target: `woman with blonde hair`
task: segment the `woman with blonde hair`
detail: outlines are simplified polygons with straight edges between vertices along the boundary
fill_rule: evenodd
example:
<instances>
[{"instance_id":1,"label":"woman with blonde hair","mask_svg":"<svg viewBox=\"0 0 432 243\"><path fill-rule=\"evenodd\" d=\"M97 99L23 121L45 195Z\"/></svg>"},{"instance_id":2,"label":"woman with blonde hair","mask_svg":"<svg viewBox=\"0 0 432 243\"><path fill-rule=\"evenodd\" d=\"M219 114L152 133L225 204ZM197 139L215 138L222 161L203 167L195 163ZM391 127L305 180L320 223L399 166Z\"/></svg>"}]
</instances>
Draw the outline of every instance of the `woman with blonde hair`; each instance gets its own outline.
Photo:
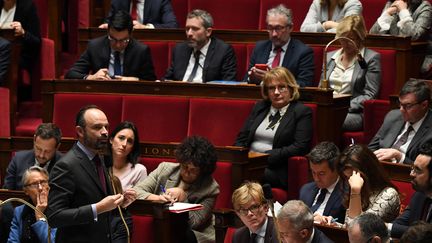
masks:
<instances>
[{"instance_id":1,"label":"woman with blonde hair","mask_svg":"<svg viewBox=\"0 0 432 243\"><path fill-rule=\"evenodd\" d=\"M314 0L311 5L307 14L301 26L300 31L303 32L335 32L340 20L347 16L354 15L361 15L362 11L362 3L358 0Z\"/></svg>"},{"instance_id":2,"label":"woman with blonde hair","mask_svg":"<svg viewBox=\"0 0 432 243\"><path fill-rule=\"evenodd\" d=\"M264 180L272 186L287 189L287 164L288 158L293 156L304 155L309 151L312 134L312 110L298 101L300 96L299 92L299 88L294 77L289 70L283 67L276 67L266 73L263 80L262 91L263 100L258 102L254 107L237 137L235 142L235 146L249 147L251 151L261 152L269 154L268 161L268 166L265 171Z\"/></svg>"},{"instance_id":3,"label":"woman with blonde hair","mask_svg":"<svg viewBox=\"0 0 432 243\"><path fill-rule=\"evenodd\" d=\"M353 15L344 18L337 27L335 39L340 39L341 48L327 54L327 66L326 79L329 83L335 94L350 94L351 98L349 110L343 125L343 130L356 131L361 130L363 126L363 102L367 100L376 98L379 91L381 80L381 73L380 54L374 51L364 47L364 43L367 33L363 17L358 15Z\"/></svg>"}]
</instances>

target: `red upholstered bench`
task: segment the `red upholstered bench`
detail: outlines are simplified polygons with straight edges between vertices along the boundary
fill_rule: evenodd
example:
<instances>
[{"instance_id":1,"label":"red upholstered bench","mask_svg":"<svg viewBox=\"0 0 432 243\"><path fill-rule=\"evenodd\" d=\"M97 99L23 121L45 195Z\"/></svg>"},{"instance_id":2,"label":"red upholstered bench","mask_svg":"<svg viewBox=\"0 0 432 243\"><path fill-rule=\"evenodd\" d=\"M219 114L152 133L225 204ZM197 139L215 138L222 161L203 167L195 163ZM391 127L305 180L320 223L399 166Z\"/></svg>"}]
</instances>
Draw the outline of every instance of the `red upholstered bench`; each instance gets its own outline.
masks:
<instances>
[{"instance_id":1,"label":"red upholstered bench","mask_svg":"<svg viewBox=\"0 0 432 243\"><path fill-rule=\"evenodd\" d=\"M401 205L400 212L404 212L403 211L409 204L412 196L415 192L416 191L412 188L412 184L410 182L406 182L402 181L392 180L392 183L398 188L400 196L401 201Z\"/></svg>"},{"instance_id":2,"label":"red upholstered bench","mask_svg":"<svg viewBox=\"0 0 432 243\"><path fill-rule=\"evenodd\" d=\"M231 43L235 53L237 62L237 73L236 80L243 80L243 78L246 72L248 63L247 62L247 53L246 44L242 43Z\"/></svg>"},{"instance_id":3,"label":"red upholstered bench","mask_svg":"<svg viewBox=\"0 0 432 243\"><path fill-rule=\"evenodd\" d=\"M10 130L11 132L10 123L10 98L9 89L1 87L0 88L0 137L6 137L10 136Z\"/></svg>"},{"instance_id":4,"label":"red upholstered bench","mask_svg":"<svg viewBox=\"0 0 432 243\"><path fill-rule=\"evenodd\" d=\"M122 103L122 97L114 95L93 95L87 94L83 95L79 94L55 94L54 97L53 122L59 126L62 131L63 137L76 137L75 124L75 117L79 110L83 107L87 105L94 104L101 108L106 114L111 126L115 126L116 124L120 123L121 119Z\"/></svg>"},{"instance_id":5,"label":"red upholstered bench","mask_svg":"<svg viewBox=\"0 0 432 243\"><path fill-rule=\"evenodd\" d=\"M124 96L123 101L122 114L121 119L134 122L138 128L141 141L160 142L180 142L187 136L189 108L189 99L187 98L168 97L160 96Z\"/></svg>"},{"instance_id":6,"label":"red upholstered bench","mask_svg":"<svg viewBox=\"0 0 432 243\"><path fill-rule=\"evenodd\" d=\"M131 242L134 243L154 242L153 231L154 233L153 224L154 220L153 217L149 216L142 216L134 215L132 216L133 222L133 231L131 237Z\"/></svg>"},{"instance_id":7,"label":"red upholstered bench","mask_svg":"<svg viewBox=\"0 0 432 243\"><path fill-rule=\"evenodd\" d=\"M164 76L169 65L169 62L168 62L170 54L169 49L168 42L156 41L146 41L145 44L149 46L151 52L152 60L154 68L154 71L157 79L161 79Z\"/></svg>"},{"instance_id":8,"label":"red upholstered bench","mask_svg":"<svg viewBox=\"0 0 432 243\"><path fill-rule=\"evenodd\" d=\"M228 146L233 145L238 133L243 125L256 101L252 100L230 100L191 98L190 101L189 126L188 131L188 136L193 135L200 135L209 139L214 145L223 146Z\"/></svg>"}]
</instances>

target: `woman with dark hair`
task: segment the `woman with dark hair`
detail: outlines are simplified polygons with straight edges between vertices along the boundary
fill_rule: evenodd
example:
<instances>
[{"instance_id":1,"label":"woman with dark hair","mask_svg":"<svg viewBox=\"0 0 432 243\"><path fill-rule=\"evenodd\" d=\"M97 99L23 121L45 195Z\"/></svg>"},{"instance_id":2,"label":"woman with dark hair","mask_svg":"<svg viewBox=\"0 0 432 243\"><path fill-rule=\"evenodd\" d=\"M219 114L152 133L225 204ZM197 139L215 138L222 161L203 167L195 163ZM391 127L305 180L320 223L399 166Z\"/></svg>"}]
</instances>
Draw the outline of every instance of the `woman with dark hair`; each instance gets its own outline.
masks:
<instances>
[{"instance_id":1,"label":"woman with dark hair","mask_svg":"<svg viewBox=\"0 0 432 243\"><path fill-rule=\"evenodd\" d=\"M339 164L340 168L339 172L341 177L345 179L345 183L349 184L350 189L345 195L345 199L344 203L347 208L345 223L348 223L357 216L364 212L374 213L382 218L386 222L391 222L399 215L400 203L399 193L396 188L391 182L386 172L372 151L368 149L365 145L353 145L345 149L341 155Z\"/></svg>"},{"instance_id":2,"label":"woman with dark hair","mask_svg":"<svg viewBox=\"0 0 432 243\"><path fill-rule=\"evenodd\" d=\"M300 31L303 32L335 32L340 20L347 16L354 15L361 15L362 11L362 3L358 0L314 0L311 5L307 14L301 26Z\"/></svg>"},{"instance_id":3,"label":"woman with dark hair","mask_svg":"<svg viewBox=\"0 0 432 243\"><path fill-rule=\"evenodd\" d=\"M212 213L219 191L219 186L212 176L213 172L215 171L217 158L215 148L207 139L197 136L193 136L185 139L176 150L176 159L178 163L163 162L144 180L138 183L134 188L136 190L138 198L149 200L194 203L202 204L204 209L196 211L189 211L189 225L191 230L186 233L187 240L181 240L181 242L215 242L215 232L212 223Z\"/></svg>"}]
</instances>

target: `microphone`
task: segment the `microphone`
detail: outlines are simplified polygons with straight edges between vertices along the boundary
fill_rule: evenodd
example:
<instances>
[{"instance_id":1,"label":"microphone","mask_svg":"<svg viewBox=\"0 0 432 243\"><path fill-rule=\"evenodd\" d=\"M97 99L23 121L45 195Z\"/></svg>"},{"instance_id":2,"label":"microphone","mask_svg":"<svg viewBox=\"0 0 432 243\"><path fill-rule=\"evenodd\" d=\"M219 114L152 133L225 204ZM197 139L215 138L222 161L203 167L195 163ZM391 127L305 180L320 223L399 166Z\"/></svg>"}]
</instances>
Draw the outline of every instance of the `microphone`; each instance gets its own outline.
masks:
<instances>
[{"instance_id":1,"label":"microphone","mask_svg":"<svg viewBox=\"0 0 432 243\"><path fill-rule=\"evenodd\" d=\"M5 201L0 200L0 207L1 207L5 204L11 202L19 202L23 204L24 204L32 209L36 212L42 215L42 216L45 220L47 225L47 234L48 232L47 242L50 243L51 241L51 228L48 222L48 220L47 216L33 205L30 203L20 198L10 198L6 200L3 200Z\"/></svg>"},{"instance_id":2,"label":"microphone","mask_svg":"<svg viewBox=\"0 0 432 243\"><path fill-rule=\"evenodd\" d=\"M275 228L276 230L277 242L281 242L280 238L280 234L278 224L276 214L275 216L273 201L274 201L272 192L271 187L269 184L263 184L262 187L264 195L267 201L267 203L270 208L274 223Z\"/></svg>"},{"instance_id":3,"label":"microphone","mask_svg":"<svg viewBox=\"0 0 432 243\"><path fill-rule=\"evenodd\" d=\"M360 52L356 43L351 39L350 38L341 36L330 41L325 47L323 53L323 80L321 80L321 88L325 90L327 90L331 89L327 77L327 51L328 47L336 41L343 39L348 41L352 43L355 48L357 52L357 60L359 64L359 65L362 69L366 69L367 68L367 64Z\"/></svg>"}]
</instances>

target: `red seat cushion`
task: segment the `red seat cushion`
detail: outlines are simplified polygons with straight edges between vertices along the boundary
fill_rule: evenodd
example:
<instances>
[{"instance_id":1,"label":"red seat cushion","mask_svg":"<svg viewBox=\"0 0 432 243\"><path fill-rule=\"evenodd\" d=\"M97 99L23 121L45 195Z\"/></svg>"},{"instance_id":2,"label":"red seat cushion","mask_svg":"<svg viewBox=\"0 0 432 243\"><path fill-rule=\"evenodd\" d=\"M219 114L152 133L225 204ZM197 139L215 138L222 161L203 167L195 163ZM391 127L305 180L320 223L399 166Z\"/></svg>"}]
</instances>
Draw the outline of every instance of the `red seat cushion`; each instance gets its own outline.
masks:
<instances>
[{"instance_id":1,"label":"red seat cushion","mask_svg":"<svg viewBox=\"0 0 432 243\"><path fill-rule=\"evenodd\" d=\"M229 146L234 144L237 135L255 103L253 100L227 100L213 99L191 98L190 103L189 123L188 132L188 136L194 135L198 135L208 138L214 145L221 146Z\"/></svg>"},{"instance_id":2,"label":"red seat cushion","mask_svg":"<svg viewBox=\"0 0 432 243\"><path fill-rule=\"evenodd\" d=\"M140 216L134 215L132 216L133 224L133 230L131 240L132 243L154 242L154 238L153 233L154 232L153 225L154 220L153 217L149 216Z\"/></svg>"},{"instance_id":3,"label":"red seat cushion","mask_svg":"<svg viewBox=\"0 0 432 243\"><path fill-rule=\"evenodd\" d=\"M111 126L114 126L121 122L121 118L122 96L111 95L69 94L55 94L54 97L53 122L58 125L62 132L63 137L76 137L75 124L75 119L76 115L81 108L87 105L93 104L98 106L106 115Z\"/></svg>"}]
</instances>

